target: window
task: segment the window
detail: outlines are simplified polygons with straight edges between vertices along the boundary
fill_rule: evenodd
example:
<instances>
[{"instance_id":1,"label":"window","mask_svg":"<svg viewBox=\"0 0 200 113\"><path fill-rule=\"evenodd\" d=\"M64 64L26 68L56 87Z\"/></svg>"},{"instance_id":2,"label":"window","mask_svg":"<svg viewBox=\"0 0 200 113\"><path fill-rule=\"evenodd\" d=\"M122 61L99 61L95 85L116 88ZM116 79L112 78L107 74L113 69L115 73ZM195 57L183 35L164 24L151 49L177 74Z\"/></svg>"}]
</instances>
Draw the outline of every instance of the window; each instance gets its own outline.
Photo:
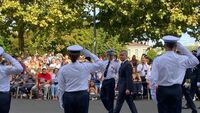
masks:
<instances>
[{"instance_id":1,"label":"window","mask_svg":"<svg viewBox=\"0 0 200 113\"><path fill-rule=\"evenodd\" d=\"M128 49L128 56L131 56L131 49Z\"/></svg>"},{"instance_id":2,"label":"window","mask_svg":"<svg viewBox=\"0 0 200 113\"><path fill-rule=\"evenodd\" d=\"M138 56L138 49L135 49L135 54L137 58Z\"/></svg>"},{"instance_id":3,"label":"window","mask_svg":"<svg viewBox=\"0 0 200 113\"><path fill-rule=\"evenodd\" d=\"M143 49L143 53L146 54L146 49Z\"/></svg>"}]
</instances>

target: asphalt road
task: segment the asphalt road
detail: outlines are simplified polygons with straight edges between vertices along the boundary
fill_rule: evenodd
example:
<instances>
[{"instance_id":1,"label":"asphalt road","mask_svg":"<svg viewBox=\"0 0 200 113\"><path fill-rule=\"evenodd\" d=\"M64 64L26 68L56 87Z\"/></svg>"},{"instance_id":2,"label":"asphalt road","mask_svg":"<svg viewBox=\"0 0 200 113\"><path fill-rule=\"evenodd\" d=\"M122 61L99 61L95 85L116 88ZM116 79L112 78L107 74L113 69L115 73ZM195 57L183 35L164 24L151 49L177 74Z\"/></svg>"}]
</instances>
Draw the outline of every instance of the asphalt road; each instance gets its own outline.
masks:
<instances>
[{"instance_id":1,"label":"asphalt road","mask_svg":"<svg viewBox=\"0 0 200 113\"><path fill-rule=\"evenodd\" d=\"M35 100L17 99L12 99L12 101L10 113L64 113L59 107L58 103L57 101L49 100L43 101L45 100ZM135 102L136 106L138 110L138 113L157 113L156 105L151 101L145 100L138 100L136 101ZM90 101L89 113L107 113L107 112L104 108L101 102L102 101ZM131 113L129 109L127 104L125 103L122 108L121 113ZM182 110L182 113L191 113L191 110ZM200 107L200 101L196 101L196 106ZM198 109L198 113L200 113L200 109Z\"/></svg>"}]
</instances>

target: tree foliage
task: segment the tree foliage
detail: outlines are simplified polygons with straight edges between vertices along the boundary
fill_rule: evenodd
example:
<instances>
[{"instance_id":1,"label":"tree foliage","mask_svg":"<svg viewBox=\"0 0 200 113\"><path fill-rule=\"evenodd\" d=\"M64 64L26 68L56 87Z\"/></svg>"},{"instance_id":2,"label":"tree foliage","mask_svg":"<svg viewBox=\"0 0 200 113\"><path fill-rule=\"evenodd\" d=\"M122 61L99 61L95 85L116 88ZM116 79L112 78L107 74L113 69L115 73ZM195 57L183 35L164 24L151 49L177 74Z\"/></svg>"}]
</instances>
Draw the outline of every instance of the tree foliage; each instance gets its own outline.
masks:
<instances>
[{"instance_id":1,"label":"tree foliage","mask_svg":"<svg viewBox=\"0 0 200 113\"><path fill-rule=\"evenodd\" d=\"M65 40L66 44L65 45L79 44L85 48L90 49L88 50L92 51L94 50L93 41L94 43L93 30L92 28L85 28L83 29L77 29L73 30L70 34L63 37L63 39L67 39ZM100 55L104 55L107 50L113 48L117 54L120 50L124 48L123 44L120 42L119 41L117 36L114 37L109 35L109 34L102 29L97 29L97 34L96 38L97 44L97 54Z\"/></svg>"},{"instance_id":2,"label":"tree foliage","mask_svg":"<svg viewBox=\"0 0 200 113\"><path fill-rule=\"evenodd\" d=\"M71 44L79 44L89 48L92 50L93 44L93 34L91 28L93 25L93 16L91 13L95 6L99 12L97 15L97 49L99 54L102 54L108 48L114 48L118 50L122 47L120 42L139 41L145 41L150 40L157 41L164 35L168 34L179 35L183 32L187 31L198 40L200 39L199 27L200 19L200 6L198 0L133 0L2 0L0 3L0 44L8 51L20 51L28 51L32 53L38 52L41 53L49 51L63 51L64 47Z\"/></svg>"},{"instance_id":3,"label":"tree foliage","mask_svg":"<svg viewBox=\"0 0 200 113\"><path fill-rule=\"evenodd\" d=\"M28 2L20 1L17 0L13 1L7 0L3 2L2 3L0 9L0 25L2 28L0 31L2 38L7 38L5 37L11 36L15 38L18 38L19 42L20 50L22 50L23 52L24 46L24 39L26 34L33 33L31 40L42 40L37 38L49 37L49 39L52 35L59 37L70 31L75 28L79 26L76 25L80 25L79 22L80 13L75 9L71 8L70 9L68 4L64 4L58 0L44 0Z\"/></svg>"},{"instance_id":4,"label":"tree foliage","mask_svg":"<svg viewBox=\"0 0 200 113\"><path fill-rule=\"evenodd\" d=\"M97 3L100 10L98 17L100 21L100 26L110 33L114 35L119 34L122 41L129 41L133 40L140 41L145 41L150 40L157 41L164 35L170 34L180 36L181 32L186 32L189 27L191 35L199 40L200 32L200 6L198 0L165 0L105 0Z\"/></svg>"},{"instance_id":5,"label":"tree foliage","mask_svg":"<svg viewBox=\"0 0 200 113\"><path fill-rule=\"evenodd\" d=\"M159 54L153 49L151 47L147 52L147 56L152 60Z\"/></svg>"}]
</instances>

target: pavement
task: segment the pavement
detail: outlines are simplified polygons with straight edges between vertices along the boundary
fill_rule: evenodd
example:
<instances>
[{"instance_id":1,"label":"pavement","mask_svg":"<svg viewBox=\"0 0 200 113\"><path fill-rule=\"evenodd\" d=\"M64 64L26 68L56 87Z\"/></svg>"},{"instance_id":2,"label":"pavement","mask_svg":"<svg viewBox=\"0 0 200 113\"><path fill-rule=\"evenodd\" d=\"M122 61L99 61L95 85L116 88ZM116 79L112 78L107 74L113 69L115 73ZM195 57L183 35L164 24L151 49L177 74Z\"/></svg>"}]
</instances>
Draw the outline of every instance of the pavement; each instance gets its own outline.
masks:
<instances>
[{"instance_id":1,"label":"pavement","mask_svg":"<svg viewBox=\"0 0 200 113\"><path fill-rule=\"evenodd\" d=\"M12 99L12 100L11 106L10 113L64 113L64 111L59 108L59 106L58 101L50 100L37 100L19 99ZM135 101L134 101L138 110L138 113L157 113L157 109L155 104L152 101L148 100L137 100ZM102 102L98 100L96 101L90 101L89 112L90 113L107 113L107 112L103 106ZM131 113L126 102L125 102L122 108L121 113ZM182 113L191 113L191 110L189 109L185 110L184 108L182 111ZM199 107L200 105L200 101L195 101L196 106ZM200 113L200 109L198 109L198 113ZM183 102L184 104L184 101Z\"/></svg>"}]
</instances>

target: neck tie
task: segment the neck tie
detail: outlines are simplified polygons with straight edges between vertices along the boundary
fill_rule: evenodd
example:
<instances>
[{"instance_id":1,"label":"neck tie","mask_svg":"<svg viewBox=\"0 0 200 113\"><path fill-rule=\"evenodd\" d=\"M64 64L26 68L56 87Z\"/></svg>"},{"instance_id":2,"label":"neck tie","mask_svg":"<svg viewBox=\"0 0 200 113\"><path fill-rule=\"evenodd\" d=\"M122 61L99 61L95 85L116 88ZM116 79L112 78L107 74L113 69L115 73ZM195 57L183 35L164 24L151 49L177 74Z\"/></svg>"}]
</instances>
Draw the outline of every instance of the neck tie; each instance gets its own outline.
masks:
<instances>
[{"instance_id":1,"label":"neck tie","mask_svg":"<svg viewBox=\"0 0 200 113\"><path fill-rule=\"evenodd\" d=\"M106 69L104 73L104 77L108 76L107 75L108 69L111 61L109 61L106 67Z\"/></svg>"},{"instance_id":2,"label":"neck tie","mask_svg":"<svg viewBox=\"0 0 200 113\"><path fill-rule=\"evenodd\" d=\"M120 66L121 68L123 64L123 61Z\"/></svg>"}]
</instances>

